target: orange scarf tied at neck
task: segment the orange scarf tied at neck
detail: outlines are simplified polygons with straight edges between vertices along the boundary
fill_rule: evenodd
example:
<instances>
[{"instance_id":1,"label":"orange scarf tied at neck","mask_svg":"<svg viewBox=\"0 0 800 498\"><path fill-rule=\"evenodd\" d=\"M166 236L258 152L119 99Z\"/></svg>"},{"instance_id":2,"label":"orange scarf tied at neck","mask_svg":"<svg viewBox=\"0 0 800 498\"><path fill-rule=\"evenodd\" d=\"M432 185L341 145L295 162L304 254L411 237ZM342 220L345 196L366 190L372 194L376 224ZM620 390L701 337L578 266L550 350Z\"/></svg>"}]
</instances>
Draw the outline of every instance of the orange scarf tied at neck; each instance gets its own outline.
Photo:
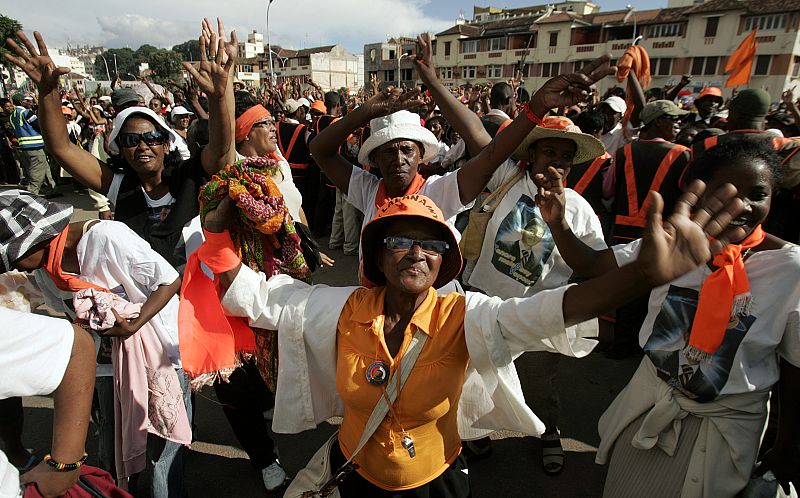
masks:
<instances>
[{"instance_id":1,"label":"orange scarf tied at neck","mask_svg":"<svg viewBox=\"0 0 800 498\"><path fill-rule=\"evenodd\" d=\"M419 191L426 182L426 180L418 173L417 173L404 193L400 194L399 197L411 195L419 193ZM386 184L384 179L380 179L379 185L375 200L376 209L378 209L385 204L390 197L388 196Z\"/></svg>"},{"instance_id":2,"label":"orange scarf tied at neck","mask_svg":"<svg viewBox=\"0 0 800 498\"><path fill-rule=\"evenodd\" d=\"M49 249L46 263L44 268L55 284L60 290L76 292L85 289L91 288L106 292L111 292L107 289L93 284L80 279L78 276L66 273L62 269L61 265L69 230L69 223L61 233L50 241Z\"/></svg>"},{"instance_id":3,"label":"orange scarf tied at neck","mask_svg":"<svg viewBox=\"0 0 800 498\"><path fill-rule=\"evenodd\" d=\"M710 361L721 344L730 323L735 317L749 313L752 302L749 282L745 268L742 252L759 245L764 241L766 235L759 224L740 244L729 244L713 258L713 265L718 268L703 282L699 296L698 305L691 331L689 344L686 350L687 357L694 361Z\"/></svg>"}]
</instances>

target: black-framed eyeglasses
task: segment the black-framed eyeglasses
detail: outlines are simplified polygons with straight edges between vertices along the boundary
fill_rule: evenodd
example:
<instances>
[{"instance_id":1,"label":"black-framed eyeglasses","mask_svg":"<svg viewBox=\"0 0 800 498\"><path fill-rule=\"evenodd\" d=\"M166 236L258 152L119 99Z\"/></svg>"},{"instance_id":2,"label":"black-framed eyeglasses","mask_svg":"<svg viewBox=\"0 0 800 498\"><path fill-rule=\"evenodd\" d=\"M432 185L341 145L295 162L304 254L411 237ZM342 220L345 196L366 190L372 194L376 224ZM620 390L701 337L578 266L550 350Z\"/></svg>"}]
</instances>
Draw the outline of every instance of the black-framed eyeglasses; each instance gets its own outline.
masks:
<instances>
[{"instance_id":1,"label":"black-framed eyeglasses","mask_svg":"<svg viewBox=\"0 0 800 498\"><path fill-rule=\"evenodd\" d=\"M672 115L665 114L661 116L660 115L659 119L666 119L671 121L676 122L682 121L683 117L684 116Z\"/></svg>"},{"instance_id":2,"label":"black-framed eyeglasses","mask_svg":"<svg viewBox=\"0 0 800 498\"><path fill-rule=\"evenodd\" d=\"M440 240L417 240L406 237L399 236L385 237L383 243L387 249L398 251L403 250L408 251L415 245L419 245L420 249L424 252L431 254L443 254L449 249L449 245L447 242Z\"/></svg>"},{"instance_id":3,"label":"black-framed eyeglasses","mask_svg":"<svg viewBox=\"0 0 800 498\"><path fill-rule=\"evenodd\" d=\"M140 134L134 133L122 133L118 135L117 139L119 146L127 148L136 147L140 142L144 141L146 145L151 146L161 145L167 143L169 137L166 132L159 130L152 131Z\"/></svg>"}]
</instances>

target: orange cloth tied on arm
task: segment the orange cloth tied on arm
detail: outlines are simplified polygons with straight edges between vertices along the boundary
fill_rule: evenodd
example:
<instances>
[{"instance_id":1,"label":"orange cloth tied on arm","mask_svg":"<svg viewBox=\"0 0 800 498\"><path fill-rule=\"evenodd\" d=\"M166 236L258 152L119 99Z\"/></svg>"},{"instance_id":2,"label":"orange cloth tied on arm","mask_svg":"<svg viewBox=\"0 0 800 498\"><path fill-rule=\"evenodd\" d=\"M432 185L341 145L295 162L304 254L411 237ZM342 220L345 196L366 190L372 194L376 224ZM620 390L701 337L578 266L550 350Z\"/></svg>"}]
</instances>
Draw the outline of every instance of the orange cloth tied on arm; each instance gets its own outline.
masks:
<instances>
[{"instance_id":1,"label":"orange cloth tied on arm","mask_svg":"<svg viewBox=\"0 0 800 498\"><path fill-rule=\"evenodd\" d=\"M257 104L246 111L235 120L235 141L237 144L243 141L247 136L255 123L260 121L266 118L271 117L271 113L261 105Z\"/></svg>"},{"instance_id":2,"label":"orange cloth tied on arm","mask_svg":"<svg viewBox=\"0 0 800 498\"><path fill-rule=\"evenodd\" d=\"M219 286L202 272L200 262L204 263L215 273L222 273L236 267L242 261L228 232L216 233L204 231L205 241L190 257L187 263L182 284L178 320L180 354L183 368L190 376L193 389L212 384L219 378L226 379L241 363L241 356L253 354L256 350L255 335L244 318L226 316L220 302Z\"/></svg>"},{"instance_id":3,"label":"orange cloth tied on arm","mask_svg":"<svg viewBox=\"0 0 800 498\"><path fill-rule=\"evenodd\" d=\"M722 342L726 331L732 319L739 315L749 313L752 297L741 251L758 246L764 241L766 235L759 224L740 244L729 244L713 258L713 265L718 268L703 282L699 296L698 305L691 331L689 344L686 353L689 358L696 361L710 361Z\"/></svg>"},{"instance_id":4,"label":"orange cloth tied on arm","mask_svg":"<svg viewBox=\"0 0 800 498\"><path fill-rule=\"evenodd\" d=\"M631 45L616 63L617 69L616 77L619 82L624 82L628 77L632 70L642 89L648 88L651 84L650 63L649 55L643 47L636 45ZM628 123L634 108L630 83L627 83L626 98L627 109L622 123Z\"/></svg>"},{"instance_id":5,"label":"orange cloth tied on arm","mask_svg":"<svg viewBox=\"0 0 800 498\"><path fill-rule=\"evenodd\" d=\"M731 87L748 84L751 78L752 68L756 52L757 46L756 40L757 30L753 30L741 43L733 53L728 60L725 67L725 73L730 73L730 76L726 82L725 87Z\"/></svg>"}]
</instances>

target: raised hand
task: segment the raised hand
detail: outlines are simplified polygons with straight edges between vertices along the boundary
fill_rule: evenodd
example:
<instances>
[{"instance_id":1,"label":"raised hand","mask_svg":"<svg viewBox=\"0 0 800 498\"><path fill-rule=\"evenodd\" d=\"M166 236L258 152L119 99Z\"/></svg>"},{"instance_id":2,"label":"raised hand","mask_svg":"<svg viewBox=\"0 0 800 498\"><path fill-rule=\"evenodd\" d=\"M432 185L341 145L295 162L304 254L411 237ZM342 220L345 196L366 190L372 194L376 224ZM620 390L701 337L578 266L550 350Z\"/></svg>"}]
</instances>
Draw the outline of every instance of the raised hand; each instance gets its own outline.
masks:
<instances>
[{"instance_id":1,"label":"raised hand","mask_svg":"<svg viewBox=\"0 0 800 498\"><path fill-rule=\"evenodd\" d=\"M207 96L220 98L224 95L227 87L228 79L236 61L236 56L238 49L238 41L235 31L231 31L230 42L226 38L222 21L218 19L218 33L213 31L208 20L203 19L202 32L199 38L200 52L200 62L197 68L187 62L183 62L184 67L189 73L198 86Z\"/></svg>"},{"instance_id":2,"label":"raised hand","mask_svg":"<svg viewBox=\"0 0 800 498\"><path fill-rule=\"evenodd\" d=\"M530 104L531 108L537 116L543 117L550 109L571 106L586 100L590 95L592 85L603 78L616 73L616 66L607 66L612 55L606 54L585 66L580 72L560 75L549 80L532 96Z\"/></svg>"},{"instance_id":3,"label":"raised hand","mask_svg":"<svg viewBox=\"0 0 800 498\"><path fill-rule=\"evenodd\" d=\"M417 73L422 81L428 86L432 86L432 82L438 81L435 64L434 66L432 44L430 33L426 33L424 39L422 35L417 36L417 53L413 60L413 64Z\"/></svg>"},{"instance_id":4,"label":"raised hand","mask_svg":"<svg viewBox=\"0 0 800 498\"><path fill-rule=\"evenodd\" d=\"M378 80L377 74L371 74L370 77L370 85L372 93L370 94L373 96L377 95L380 91L379 89L380 83L379 78Z\"/></svg>"},{"instance_id":5,"label":"raised hand","mask_svg":"<svg viewBox=\"0 0 800 498\"><path fill-rule=\"evenodd\" d=\"M392 86L390 86L385 89L366 101L362 107L371 119L387 115L402 110L407 110L425 104L426 100L420 95L419 89L404 92L400 89Z\"/></svg>"},{"instance_id":6,"label":"raised hand","mask_svg":"<svg viewBox=\"0 0 800 498\"><path fill-rule=\"evenodd\" d=\"M788 89L783 92L782 93L782 102L788 107L790 107L795 104L794 93L794 88L790 89Z\"/></svg>"},{"instance_id":7,"label":"raised hand","mask_svg":"<svg viewBox=\"0 0 800 498\"><path fill-rule=\"evenodd\" d=\"M566 202L563 183L563 178L556 168L548 167L547 175L540 173L535 176L537 185L541 185L535 197L535 201L540 210L543 220L550 226L566 223L565 220L565 208Z\"/></svg>"},{"instance_id":8,"label":"raised hand","mask_svg":"<svg viewBox=\"0 0 800 498\"><path fill-rule=\"evenodd\" d=\"M658 286L670 282L697 267L710 261L713 255L733 240L740 240L746 235L743 228L728 228L729 223L741 212L743 205L741 199L737 198L736 188L730 184L726 184L710 194L703 196L705 185L702 181L696 180L679 199L672 214L667 221L662 221L663 200L657 192L651 191L648 199L651 204L637 262L643 275L651 285Z\"/></svg>"},{"instance_id":9,"label":"raised hand","mask_svg":"<svg viewBox=\"0 0 800 498\"><path fill-rule=\"evenodd\" d=\"M24 49L13 40L7 37L6 44L11 51L4 54L6 60L23 70L34 84L38 87L40 95L44 95L59 87L59 77L69 73L71 69L64 67L57 67L49 56L47 47L38 30L33 33L38 46L38 51L22 31L18 31L17 36L26 48Z\"/></svg>"}]
</instances>

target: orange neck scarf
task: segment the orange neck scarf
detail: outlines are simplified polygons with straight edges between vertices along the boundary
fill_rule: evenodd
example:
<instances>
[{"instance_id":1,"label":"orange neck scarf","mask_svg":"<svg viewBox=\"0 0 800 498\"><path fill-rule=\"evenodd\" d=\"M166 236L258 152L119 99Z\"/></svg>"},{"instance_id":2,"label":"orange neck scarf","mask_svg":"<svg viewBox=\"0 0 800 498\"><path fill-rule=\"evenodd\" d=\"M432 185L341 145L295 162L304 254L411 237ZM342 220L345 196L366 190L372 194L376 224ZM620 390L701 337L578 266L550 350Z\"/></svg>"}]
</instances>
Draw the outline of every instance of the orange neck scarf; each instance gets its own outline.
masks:
<instances>
[{"instance_id":1,"label":"orange neck scarf","mask_svg":"<svg viewBox=\"0 0 800 498\"><path fill-rule=\"evenodd\" d=\"M417 194L422 187L427 181L418 173L417 173L404 193L399 196L400 197ZM387 191L385 180L381 178L375 200L375 204L377 209L384 205L389 198Z\"/></svg>"},{"instance_id":2,"label":"orange neck scarf","mask_svg":"<svg viewBox=\"0 0 800 498\"><path fill-rule=\"evenodd\" d=\"M74 275L66 273L62 270L61 264L69 231L69 223L60 234L51 240L47 259L44 269L50 276L53 281L60 290L76 292L83 289L91 288L107 292L111 292L107 289L87 282Z\"/></svg>"},{"instance_id":3,"label":"orange neck scarf","mask_svg":"<svg viewBox=\"0 0 800 498\"><path fill-rule=\"evenodd\" d=\"M722 342L731 319L739 315L749 313L752 297L743 259L742 252L759 245L764 241L766 235L759 224L740 244L729 244L713 258L713 265L718 268L703 282L699 296L698 305L691 331L689 344L687 348L687 356L694 361L710 361Z\"/></svg>"}]
</instances>

